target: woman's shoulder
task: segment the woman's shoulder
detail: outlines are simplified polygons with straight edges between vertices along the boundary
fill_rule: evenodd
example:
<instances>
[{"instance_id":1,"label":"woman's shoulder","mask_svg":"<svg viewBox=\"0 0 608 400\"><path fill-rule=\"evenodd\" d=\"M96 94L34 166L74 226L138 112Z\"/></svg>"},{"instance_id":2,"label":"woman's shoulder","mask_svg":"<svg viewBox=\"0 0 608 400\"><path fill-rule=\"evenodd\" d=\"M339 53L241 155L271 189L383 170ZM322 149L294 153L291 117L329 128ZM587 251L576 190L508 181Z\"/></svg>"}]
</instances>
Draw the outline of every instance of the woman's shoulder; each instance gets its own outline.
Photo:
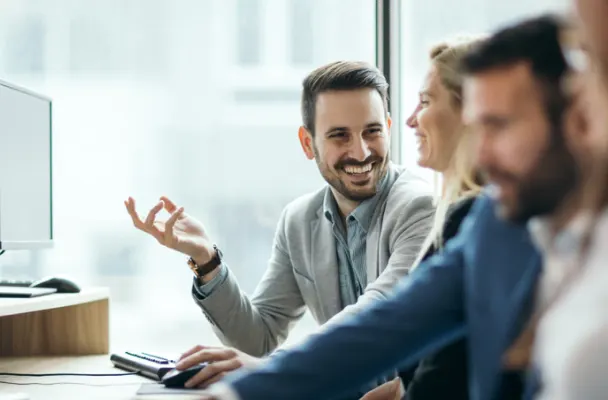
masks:
<instances>
[{"instance_id":1,"label":"woman's shoulder","mask_svg":"<svg viewBox=\"0 0 608 400\"><path fill-rule=\"evenodd\" d=\"M446 242L457 234L461 224L470 211L478 196L476 195L472 195L461 199L451 205L448 209L444 226L443 235L443 242Z\"/></svg>"}]
</instances>

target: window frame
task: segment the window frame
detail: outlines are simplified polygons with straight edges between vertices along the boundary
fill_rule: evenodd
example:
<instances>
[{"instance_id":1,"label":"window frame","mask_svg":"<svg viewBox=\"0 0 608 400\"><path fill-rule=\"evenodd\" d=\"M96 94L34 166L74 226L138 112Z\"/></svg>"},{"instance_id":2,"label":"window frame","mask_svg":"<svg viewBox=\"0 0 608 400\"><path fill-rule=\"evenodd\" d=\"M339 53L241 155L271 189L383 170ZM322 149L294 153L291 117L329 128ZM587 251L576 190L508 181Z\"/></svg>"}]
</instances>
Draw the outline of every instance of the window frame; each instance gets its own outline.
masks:
<instances>
[{"instance_id":1,"label":"window frame","mask_svg":"<svg viewBox=\"0 0 608 400\"><path fill-rule=\"evenodd\" d=\"M401 48L400 21L402 13L401 6L401 0L377 0L376 5L376 63L378 67L384 74L389 84L389 112L392 120L391 133L391 144L390 148L391 160L399 165L402 162L401 139L403 128L405 122L401 108L402 99L401 86Z\"/></svg>"}]
</instances>

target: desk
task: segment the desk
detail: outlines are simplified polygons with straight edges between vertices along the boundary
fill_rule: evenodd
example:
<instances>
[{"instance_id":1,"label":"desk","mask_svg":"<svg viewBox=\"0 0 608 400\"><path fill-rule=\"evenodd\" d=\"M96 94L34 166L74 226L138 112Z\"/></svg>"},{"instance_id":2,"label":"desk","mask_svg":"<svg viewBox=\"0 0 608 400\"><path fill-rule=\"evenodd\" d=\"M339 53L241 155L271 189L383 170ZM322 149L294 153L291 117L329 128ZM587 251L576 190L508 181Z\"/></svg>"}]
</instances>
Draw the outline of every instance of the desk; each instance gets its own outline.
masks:
<instances>
[{"instance_id":1,"label":"desk","mask_svg":"<svg viewBox=\"0 0 608 400\"><path fill-rule=\"evenodd\" d=\"M1 381L20 383L36 382L41 383L70 382L104 386L67 385L59 385L45 386L39 385L23 386L0 384L0 394L21 393L27 393L31 400L61 400L65 399L102 400L122 400L133 399L140 385L152 381L143 377L134 375L130 376L102 377L74 377L68 376L46 377L16 377L0 376ZM88 373L120 373L124 371L113 367L109 359L109 355L95 355L91 356L59 357L16 357L0 358L0 372L25 373L63 373L67 372Z\"/></svg>"},{"instance_id":2,"label":"desk","mask_svg":"<svg viewBox=\"0 0 608 400\"><path fill-rule=\"evenodd\" d=\"M0 356L78 355L107 354L109 349L108 331L109 327L109 290L105 288L87 288L78 293L68 293L54 294L33 298L0 298Z\"/></svg>"}]
</instances>

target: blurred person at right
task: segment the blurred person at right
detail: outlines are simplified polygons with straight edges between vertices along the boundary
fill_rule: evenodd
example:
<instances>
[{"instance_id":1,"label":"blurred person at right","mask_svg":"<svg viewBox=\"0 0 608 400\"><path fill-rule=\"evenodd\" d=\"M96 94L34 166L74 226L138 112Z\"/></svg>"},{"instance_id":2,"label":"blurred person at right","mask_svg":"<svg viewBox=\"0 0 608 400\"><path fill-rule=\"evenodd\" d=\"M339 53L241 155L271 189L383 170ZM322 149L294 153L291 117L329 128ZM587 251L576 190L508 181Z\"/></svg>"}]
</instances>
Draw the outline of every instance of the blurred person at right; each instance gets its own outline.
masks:
<instances>
[{"instance_id":1,"label":"blurred person at right","mask_svg":"<svg viewBox=\"0 0 608 400\"><path fill-rule=\"evenodd\" d=\"M596 400L608 398L608 292L608 271L606 263L608 259L608 149L608 27L608 2L604 0L575 0L577 15L562 35L562 49L576 74L570 78L573 99L584 116L584 120L570 123L580 125L579 137L571 138L569 142L583 172L585 182L582 188L579 210L570 223L568 228L553 240L545 268L561 283L559 291L554 297L547 311L540 320L535 341L535 361L540 372L542 385L537 398L544 400Z\"/></svg>"}]
</instances>

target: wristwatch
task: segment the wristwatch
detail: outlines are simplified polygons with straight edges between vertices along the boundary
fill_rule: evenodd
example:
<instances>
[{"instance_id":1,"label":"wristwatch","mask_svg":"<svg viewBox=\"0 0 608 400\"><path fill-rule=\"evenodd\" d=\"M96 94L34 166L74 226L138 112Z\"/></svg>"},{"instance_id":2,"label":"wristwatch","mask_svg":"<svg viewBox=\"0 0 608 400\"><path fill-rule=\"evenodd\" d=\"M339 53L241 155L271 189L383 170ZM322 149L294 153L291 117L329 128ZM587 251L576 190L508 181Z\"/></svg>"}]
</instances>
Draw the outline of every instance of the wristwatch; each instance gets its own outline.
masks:
<instances>
[{"instance_id":1,"label":"wristwatch","mask_svg":"<svg viewBox=\"0 0 608 400\"><path fill-rule=\"evenodd\" d=\"M211 260L205 264L201 265L197 264L192 257L188 260L188 264L190 268L196 276L198 278L200 278L207 274L211 272L216 268L222 263L223 255L220 249L216 245L212 245L215 253Z\"/></svg>"}]
</instances>

